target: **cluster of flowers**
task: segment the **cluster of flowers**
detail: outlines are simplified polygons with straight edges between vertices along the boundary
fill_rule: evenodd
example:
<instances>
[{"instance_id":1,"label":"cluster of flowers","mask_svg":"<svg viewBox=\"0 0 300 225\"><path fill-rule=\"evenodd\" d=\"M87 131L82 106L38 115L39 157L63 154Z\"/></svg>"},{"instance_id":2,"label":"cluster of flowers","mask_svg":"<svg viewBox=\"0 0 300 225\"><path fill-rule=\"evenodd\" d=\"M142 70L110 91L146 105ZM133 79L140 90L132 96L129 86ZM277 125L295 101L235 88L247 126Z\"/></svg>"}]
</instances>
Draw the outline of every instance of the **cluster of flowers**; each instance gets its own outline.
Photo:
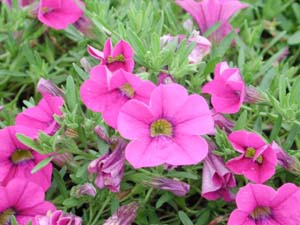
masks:
<instances>
[{"instance_id":1,"label":"cluster of flowers","mask_svg":"<svg viewBox=\"0 0 300 225\"><path fill-rule=\"evenodd\" d=\"M295 167L297 161L290 156L275 143L269 144L258 134L244 130L232 131L234 124L223 115L237 113L243 104L256 102L263 99L254 89L246 86L238 68L229 67L227 62L217 63L214 73L214 79L202 86L202 94L211 94L211 103L214 109L210 109L206 99L198 94L191 94L169 74L161 73L157 78L157 84L147 80L143 80L133 73L135 63L133 59L134 53L131 45L122 39L114 48L109 38L105 44L102 52L88 45L88 51L92 57L100 60L100 64L90 69L90 77L80 86L80 93L83 103L92 111L101 113L103 120L112 128L119 132L121 137L109 138L100 126L95 127L95 133L110 145L110 151L89 163L88 172L96 175L95 184L100 189L106 187L113 192L119 192L124 172L125 159L136 169L163 165L168 168L186 165L194 165L203 161L202 188L202 196L210 201L222 198L226 201L236 201L238 208L231 213L228 225L251 224L300 224L300 211L297 207L300 197L300 188L290 183L282 185L276 192L273 188L262 184L275 174L275 168L277 164L292 171ZM50 164L35 173L31 173L33 168L49 155L41 155L19 142L15 135L19 133L36 140L41 131L51 136L60 128L53 115L62 115L61 108L65 102L60 92L51 84L46 84L47 88L39 90L43 97L37 106L26 109L17 116L14 125L0 130L1 151L0 160L0 198L2 202L0 206L0 223L8 224L13 214L20 225L27 224L30 220L34 224L81 224L81 219L77 216L56 210L54 205L44 200L44 194L51 185L52 165ZM170 41L188 39L188 43L197 42L189 57L190 63L197 63L210 52L211 42L218 42L232 30L228 20L234 13L248 6L236 0L204 0L200 2L192 0L176 0L176 2L193 16L203 33L217 22L221 21L220 27L207 39L195 32L189 37L182 35L175 37L168 35L161 37L162 49ZM73 0L57 1L40 0L38 19L47 25L59 29L65 28L68 24L74 23L83 13ZM217 148L204 135L214 135L216 125L228 133L228 139L232 146L241 155L226 162L213 151ZM177 180L158 177L146 184L156 188L170 191L179 196L185 195L189 190L189 185ZM104 224L131 224L138 207L137 203L133 202L122 207ZM237 185L233 174L243 175L252 182L241 188L235 197L231 190ZM88 190L88 194L95 195L95 190Z\"/></svg>"}]
</instances>

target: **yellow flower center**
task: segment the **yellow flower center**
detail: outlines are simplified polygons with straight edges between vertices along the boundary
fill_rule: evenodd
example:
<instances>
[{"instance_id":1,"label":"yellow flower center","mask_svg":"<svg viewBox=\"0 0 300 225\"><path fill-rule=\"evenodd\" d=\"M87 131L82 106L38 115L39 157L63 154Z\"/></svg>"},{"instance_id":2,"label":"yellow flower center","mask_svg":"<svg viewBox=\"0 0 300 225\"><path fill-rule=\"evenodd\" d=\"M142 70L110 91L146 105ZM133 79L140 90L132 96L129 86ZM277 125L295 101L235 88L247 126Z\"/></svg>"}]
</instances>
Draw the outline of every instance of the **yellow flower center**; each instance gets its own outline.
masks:
<instances>
[{"instance_id":1,"label":"yellow flower center","mask_svg":"<svg viewBox=\"0 0 300 225\"><path fill-rule=\"evenodd\" d=\"M42 7L42 11L41 9L43 15L44 14L45 14L50 12L54 10L53 9L48 7L44 7L46 6Z\"/></svg>"},{"instance_id":2,"label":"yellow flower center","mask_svg":"<svg viewBox=\"0 0 300 225\"><path fill-rule=\"evenodd\" d=\"M125 58L123 54L120 54L114 57L110 56L107 58L107 62L110 64L116 62L125 62Z\"/></svg>"},{"instance_id":3,"label":"yellow flower center","mask_svg":"<svg viewBox=\"0 0 300 225\"><path fill-rule=\"evenodd\" d=\"M32 160L34 158L31 152L27 150L17 150L12 154L11 159L11 160L14 164L18 164L26 161Z\"/></svg>"},{"instance_id":4,"label":"yellow flower center","mask_svg":"<svg viewBox=\"0 0 300 225\"><path fill-rule=\"evenodd\" d=\"M123 95L124 95L129 98L133 98L135 93L135 92L133 88L129 83L127 83L123 84L120 88L119 86L119 89Z\"/></svg>"},{"instance_id":5,"label":"yellow flower center","mask_svg":"<svg viewBox=\"0 0 300 225\"><path fill-rule=\"evenodd\" d=\"M153 122L152 123L150 129L150 133L151 137L164 136L166 136L171 137L173 133L173 127L171 123L165 119L159 119Z\"/></svg>"},{"instance_id":6,"label":"yellow flower center","mask_svg":"<svg viewBox=\"0 0 300 225\"><path fill-rule=\"evenodd\" d=\"M15 212L14 210L9 208L2 212L0 212L0 225L5 225L10 224L11 216L12 216L16 213Z\"/></svg>"},{"instance_id":7,"label":"yellow flower center","mask_svg":"<svg viewBox=\"0 0 300 225\"><path fill-rule=\"evenodd\" d=\"M269 217L271 214L271 209L269 207L259 206L257 207L256 207L250 215L253 220L258 220L260 219Z\"/></svg>"},{"instance_id":8,"label":"yellow flower center","mask_svg":"<svg viewBox=\"0 0 300 225\"><path fill-rule=\"evenodd\" d=\"M249 158L253 159L256 153L256 150L253 148L250 147L246 149L245 157L248 158ZM259 162L257 163L262 164L263 160L263 159L262 155L261 155L257 157L256 162Z\"/></svg>"}]
</instances>

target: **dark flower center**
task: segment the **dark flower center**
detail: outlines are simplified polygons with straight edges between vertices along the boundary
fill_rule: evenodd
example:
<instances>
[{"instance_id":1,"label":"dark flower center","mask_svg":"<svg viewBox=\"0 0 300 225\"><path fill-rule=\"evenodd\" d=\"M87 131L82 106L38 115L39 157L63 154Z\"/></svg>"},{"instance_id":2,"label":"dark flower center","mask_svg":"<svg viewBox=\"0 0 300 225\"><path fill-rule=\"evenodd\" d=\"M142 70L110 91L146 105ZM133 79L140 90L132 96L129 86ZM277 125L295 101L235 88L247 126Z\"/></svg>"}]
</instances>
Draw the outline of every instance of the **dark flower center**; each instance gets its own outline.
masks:
<instances>
[{"instance_id":1,"label":"dark flower center","mask_svg":"<svg viewBox=\"0 0 300 225\"><path fill-rule=\"evenodd\" d=\"M150 127L150 133L151 137L164 136L166 136L171 137L173 133L173 127L171 123L165 119L159 119L153 122L152 123Z\"/></svg>"},{"instance_id":2,"label":"dark flower center","mask_svg":"<svg viewBox=\"0 0 300 225\"><path fill-rule=\"evenodd\" d=\"M29 161L35 158L33 157L32 153L28 150L23 150L19 149L17 150L13 153L11 157L11 161L15 164L19 164L23 162Z\"/></svg>"},{"instance_id":3,"label":"dark flower center","mask_svg":"<svg viewBox=\"0 0 300 225\"><path fill-rule=\"evenodd\" d=\"M134 97L135 92L133 88L129 83L127 83L123 84L123 85L119 87L119 89L121 92L121 94L131 99L132 98Z\"/></svg>"},{"instance_id":4,"label":"dark flower center","mask_svg":"<svg viewBox=\"0 0 300 225\"><path fill-rule=\"evenodd\" d=\"M260 220L265 219L270 217L272 213L270 208L269 207L259 206L257 207L256 207L250 215L250 217L254 220Z\"/></svg>"},{"instance_id":5,"label":"dark flower center","mask_svg":"<svg viewBox=\"0 0 300 225\"><path fill-rule=\"evenodd\" d=\"M15 215L16 212L13 209L9 208L2 212L0 212L0 225L10 225L11 216Z\"/></svg>"},{"instance_id":6,"label":"dark flower center","mask_svg":"<svg viewBox=\"0 0 300 225\"><path fill-rule=\"evenodd\" d=\"M246 158L250 158L252 159L254 158L256 153L256 149L252 148L253 147L248 147L246 150L245 156ZM261 164L263 163L263 159L262 155L261 155L257 157L256 160L257 163Z\"/></svg>"},{"instance_id":7,"label":"dark flower center","mask_svg":"<svg viewBox=\"0 0 300 225\"><path fill-rule=\"evenodd\" d=\"M125 58L123 54L118 54L120 55L114 56L116 57L108 56L107 60L108 64L110 64L116 62L125 62Z\"/></svg>"}]
</instances>

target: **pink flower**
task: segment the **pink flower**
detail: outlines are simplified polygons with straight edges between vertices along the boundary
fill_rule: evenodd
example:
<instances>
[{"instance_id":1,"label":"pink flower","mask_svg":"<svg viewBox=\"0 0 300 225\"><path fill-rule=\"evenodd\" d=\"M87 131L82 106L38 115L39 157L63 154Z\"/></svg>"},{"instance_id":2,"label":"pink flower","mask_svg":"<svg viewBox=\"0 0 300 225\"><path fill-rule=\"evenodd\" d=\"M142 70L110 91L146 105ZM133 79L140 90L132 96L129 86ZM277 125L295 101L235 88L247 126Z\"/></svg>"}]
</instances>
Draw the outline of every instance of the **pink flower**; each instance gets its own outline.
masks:
<instances>
[{"instance_id":1,"label":"pink flower","mask_svg":"<svg viewBox=\"0 0 300 225\"><path fill-rule=\"evenodd\" d=\"M211 101L215 111L221 113L235 113L239 111L245 97L245 84L241 77L240 72L238 68L230 68L226 62L222 62L217 64L214 72L214 79L203 86L202 91L204 93L212 94Z\"/></svg>"},{"instance_id":2,"label":"pink flower","mask_svg":"<svg viewBox=\"0 0 300 225\"><path fill-rule=\"evenodd\" d=\"M48 94L44 94L43 98L40 101L37 106L32 107L25 110L19 114L17 116L15 120L16 127L17 133L21 133L32 138L37 138L39 133L41 131L49 135L53 135L59 128L59 124L55 121L54 116L55 115L61 116L62 114L61 108L64 104L64 100L60 97L56 96L52 96Z\"/></svg>"},{"instance_id":3,"label":"pink flower","mask_svg":"<svg viewBox=\"0 0 300 225\"><path fill-rule=\"evenodd\" d=\"M156 177L149 181L146 181L145 184L158 189L169 191L178 196L184 196L188 193L190 189L190 185L184 182L178 180L165 178L163 177Z\"/></svg>"},{"instance_id":4,"label":"pink flower","mask_svg":"<svg viewBox=\"0 0 300 225\"><path fill-rule=\"evenodd\" d=\"M33 3L35 0L18 0L18 4L20 8L27 6ZM12 0L0 0L2 2L5 4L6 4L11 7L12 7Z\"/></svg>"},{"instance_id":5,"label":"pink flower","mask_svg":"<svg viewBox=\"0 0 300 225\"><path fill-rule=\"evenodd\" d=\"M27 180L21 179L13 179L5 186L0 186L0 197L1 201L0 208L0 223L5 225L10 223L11 216L15 216L17 221L19 225L27 225L31 220L33 225L37 225L34 220L35 215L39 215L46 214L48 210L55 210L54 205L44 200L45 198L44 190L38 185Z\"/></svg>"},{"instance_id":6,"label":"pink flower","mask_svg":"<svg viewBox=\"0 0 300 225\"><path fill-rule=\"evenodd\" d=\"M67 28L67 26L75 22L80 18L83 13L81 9L80 9L75 0L40 0L40 2L38 14L38 19L43 23L48 26L58 30ZM80 6L84 7L84 3L80 0L76 0L82 5Z\"/></svg>"},{"instance_id":7,"label":"pink flower","mask_svg":"<svg viewBox=\"0 0 300 225\"><path fill-rule=\"evenodd\" d=\"M271 187L260 184L248 184L240 189L236 197L237 208L231 214L227 225L295 225L300 224L300 211L299 207L300 197L300 188L291 183L287 183L282 186L276 191Z\"/></svg>"},{"instance_id":8,"label":"pink flower","mask_svg":"<svg viewBox=\"0 0 300 225\"><path fill-rule=\"evenodd\" d=\"M172 42L177 39L178 39L178 44L180 44L186 37L187 39L187 44L196 43L195 47L194 48L188 57L190 63L195 64L201 62L204 57L210 53L211 48L211 44L209 40L202 36L200 36L198 32L194 30L188 38L184 35L173 36L169 35L165 35L160 38L162 47L168 43Z\"/></svg>"},{"instance_id":9,"label":"pink flower","mask_svg":"<svg viewBox=\"0 0 300 225\"><path fill-rule=\"evenodd\" d=\"M47 190L51 184L52 166L53 165L49 164L45 167L37 172L32 174L31 171L38 163L48 156L41 155L35 151L22 144L17 140L16 135L15 126L10 126L0 130L0 143L1 147L0 152L0 160L1 164L0 177L0 184L5 185L13 178L22 178L27 179L38 184L45 190Z\"/></svg>"},{"instance_id":10,"label":"pink flower","mask_svg":"<svg viewBox=\"0 0 300 225\"><path fill-rule=\"evenodd\" d=\"M128 225L132 224L135 219L137 211L139 206L136 202L132 202L132 203L119 207L115 213L109 218L107 219L103 225Z\"/></svg>"},{"instance_id":11,"label":"pink flower","mask_svg":"<svg viewBox=\"0 0 300 225\"><path fill-rule=\"evenodd\" d=\"M132 140L128 145L125 151L125 156L132 166L136 168L157 166L166 163L173 165L186 165L197 164L207 155L208 147L206 142L200 135L206 134L212 131L214 125L212 117L205 99L199 95L195 94L189 96L187 91L183 86L173 83L172 84L162 85L155 88L152 93L150 99L150 104L148 105L140 101L132 100L126 103L121 109L118 120L118 128L121 135L125 138Z\"/></svg>"},{"instance_id":12,"label":"pink flower","mask_svg":"<svg viewBox=\"0 0 300 225\"><path fill-rule=\"evenodd\" d=\"M102 65L98 65L91 70L91 74L90 78L83 83L80 89L80 94L83 101L86 106L93 111L97 112L101 112L104 120L107 124L114 128L117 128L117 119L120 109L125 103L131 99L136 99L148 103L150 95L155 86L152 82L148 81L144 81L135 75L125 71L122 69L116 71L112 74L106 67Z\"/></svg>"},{"instance_id":13,"label":"pink flower","mask_svg":"<svg viewBox=\"0 0 300 225\"><path fill-rule=\"evenodd\" d=\"M221 23L219 28L214 32L210 35L209 39L214 41L219 42L229 33L232 31L232 28L228 21L232 16L240 10L247 7L248 5L241 2L237 0L204 0L200 1L190 0L176 0L176 3L189 13L194 19L197 22L202 34L204 33L215 24L219 21Z\"/></svg>"},{"instance_id":14,"label":"pink flower","mask_svg":"<svg viewBox=\"0 0 300 225\"><path fill-rule=\"evenodd\" d=\"M41 216L39 215L35 217L35 221L36 225L81 225L82 223L82 219L79 217L69 213L64 213L64 212L60 210L56 210L53 212L47 213L47 215L45 216Z\"/></svg>"},{"instance_id":15,"label":"pink flower","mask_svg":"<svg viewBox=\"0 0 300 225\"><path fill-rule=\"evenodd\" d=\"M120 139L115 143L117 144L115 148L111 153L107 153L95 160L94 160L89 164L88 169L89 173L96 173L97 175L95 182L96 186L101 189L108 187L111 192L120 192L120 186L124 173L124 166L125 162L124 151L127 143L124 140Z\"/></svg>"},{"instance_id":16,"label":"pink flower","mask_svg":"<svg viewBox=\"0 0 300 225\"><path fill-rule=\"evenodd\" d=\"M236 174L243 174L247 178L252 181L258 183L263 183L274 175L275 169L277 163L276 154L270 145L265 142L260 136L255 133L250 132L243 130L239 130L241 131L236 131L230 134L228 138L235 150L241 153L241 155L228 161L226 165L230 169Z\"/></svg>"},{"instance_id":17,"label":"pink flower","mask_svg":"<svg viewBox=\"0 0 300 225\"><path fill-rule=\"evenodd\" d=\"M216 155L211 152L209 152L207 156L203 162L202 185L202 197L203 197L209 200L215 200L222 197L226 201L230 201L234 200L234 196L229 189L235 187L236 185L235 179L233 175L229 169L225 165L224 160L220 157Z\"/></svg>"},{"instance_id":18,"label":"pink flower","mask_svg":"<svg viewBox=\"0 0 300 225\"><path fill-rule=\"evenodd\" d=\"M113 72L119 69L122 69L128 72L132 72L134 68L134 59L133 61L134 52L132 48L128 43L123 40L119 41L113 49L113 47L110 39L108 39L105 43L103 52L96 49L91 46L88 46L88 51L91 56L99 60L101 60L101 65L106 65L108 69L112 72Z\"/></svg>"}]
</instances>

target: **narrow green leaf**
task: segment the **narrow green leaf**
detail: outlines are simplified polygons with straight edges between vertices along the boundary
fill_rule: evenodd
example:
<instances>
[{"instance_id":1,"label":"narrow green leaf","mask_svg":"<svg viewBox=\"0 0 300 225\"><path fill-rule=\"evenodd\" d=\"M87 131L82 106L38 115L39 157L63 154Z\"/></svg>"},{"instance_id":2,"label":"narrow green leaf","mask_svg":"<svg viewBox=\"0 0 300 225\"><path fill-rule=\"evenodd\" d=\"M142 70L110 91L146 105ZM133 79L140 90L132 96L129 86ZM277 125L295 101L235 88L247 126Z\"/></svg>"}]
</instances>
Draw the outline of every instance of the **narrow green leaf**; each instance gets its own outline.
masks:
<instances>
[{"instance_id":1,"label":"narrow green leaf","mask_svg":"<svg viewBox=\"0 0 300 225\"><path fill-rule=\"evenodd\" d=\"M181 211L179 211L178 214L180 219L183 224L184 225L193 225L193 223L190 219L185 212Z\"/></svg>"},{"instance_id":2,"label":"narrow green leaf","mask_svg":"<svg viewBox=\"0 0 300 225\"><path fill-rule=\"evenodd\" d=\"M22 134L18 133L17 132L16 136L19 141L30 148L40 153L42 152L40 146L40 145L30 138Z\"/></svg>"},{"instance_id":3,"label":"narrow green leaf","mask_svg":"<svg viewBox=\"0 0 300 225\"><path fill-rule=\"evenodd\" d=\"M163 194L156 202L155 208L156 206L156 208L160 208L163 204L173 199L174 197L173 195L169 193L167 193Z\"/></svg>"},{"instance_id":4,"label":"narrow green leaf","mask_svg":"<svg viewBox=\"0 0 300 225\"><path fill-rule=\"evenodd\" d=\"M31 171L32 175L33 174L37 172L41 169L45 167L50 163L53 158L54 157L48 157L38 163Z\"/></svg>"}]
</instances>

